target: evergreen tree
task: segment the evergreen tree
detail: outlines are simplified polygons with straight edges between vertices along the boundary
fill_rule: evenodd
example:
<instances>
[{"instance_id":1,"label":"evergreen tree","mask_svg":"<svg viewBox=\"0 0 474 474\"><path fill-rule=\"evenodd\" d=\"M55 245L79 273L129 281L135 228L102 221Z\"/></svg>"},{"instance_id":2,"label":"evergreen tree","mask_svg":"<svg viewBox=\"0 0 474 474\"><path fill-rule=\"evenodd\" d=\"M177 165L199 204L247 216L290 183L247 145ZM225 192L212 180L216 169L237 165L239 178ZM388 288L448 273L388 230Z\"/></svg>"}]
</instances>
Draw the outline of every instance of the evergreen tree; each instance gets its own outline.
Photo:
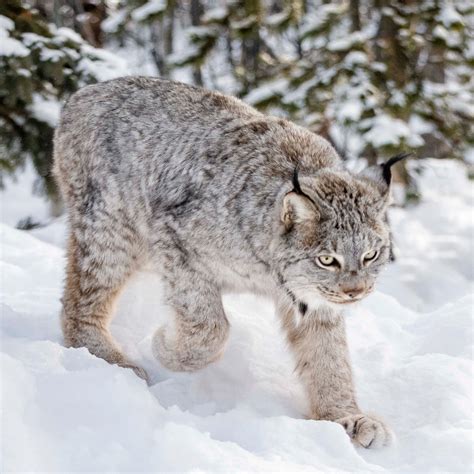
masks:
<instances>
[{"instance_id":1,"label":"evergreen tree","mask_svg":"<svg viewBox=\"0 0 474 474\"><path fill-rule=\"evenodd\" d=\"M342 151L353 150L372 161L404 149L416 150L419 156L460 157L473 140L473 114L472 103L473 83L472 32L467 21L474 9L468 2L408 1L373 0L375 1L327 2L313 3L298 26L300 51L292 65L246 96L255 106L270 109L280 109L296 120L333 140ZM406 179L406 173L401 166L398 172ZM371 16L359 14L362 7Z\"/></svg>"},{"instance_id":2,"label":"evergreen tree","mask_svg":"<svg viewBox=\"0 0 474 474\"><path fill-rule=\"evenodd\" d=\"M58 120L61 101L83 85L112 77L122 70L123 64L108 53L97 50L86 44L76 33L66 28L57 29L45 23L36 11L27 7L19 0L4 0L0 5L0 179L6 173L12 173L30 158L40 178L39 187L54 200L56 192L51 173L53 132Z\"/></svg>"},{"instance_id":3,"label":"evergreen tree","mask_svg":"<svg viewBox=\"0 0 474 474\"><path fill-rule=\"evenodd\" d=\"M121 45L125 45L129 41L148 54L156 68L156 73L162 77L168 78L170 74L169 58L173 52L176 0L132 0L128 1L122 0L111 14L103 23L103 28L110 38L118 39Z\"/></svg>"}]
</instances>

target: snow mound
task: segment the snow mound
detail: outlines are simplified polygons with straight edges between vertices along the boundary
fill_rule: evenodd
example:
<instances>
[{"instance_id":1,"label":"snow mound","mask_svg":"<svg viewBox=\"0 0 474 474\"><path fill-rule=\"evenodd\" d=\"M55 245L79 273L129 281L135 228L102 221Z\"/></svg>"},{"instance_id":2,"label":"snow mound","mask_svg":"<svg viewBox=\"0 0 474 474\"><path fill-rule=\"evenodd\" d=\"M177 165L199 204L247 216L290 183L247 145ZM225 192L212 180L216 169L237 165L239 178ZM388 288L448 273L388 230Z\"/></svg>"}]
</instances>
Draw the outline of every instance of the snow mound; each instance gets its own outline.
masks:
<instances>
[{"instance_id":1,"label":"snow mound","mask_svg":"<svg viewBox=\"0 0 474 474\"><path fill-rule=\"evenodd\" d=\"M200 472L207 471L415 472L472 471L472 277L472 190L461 166L451 162L428 161L420 182L425 189L423 202L409 210L394 209L392 217L400 258L383 276L377 292L347 314L348 332L360 404L363 409L383 416L398 436L395 446L374 452L355 448L338 424L305 419L306 403L270 302L250 295L228 296L224 301L232 326L231 337L223 359L193 375L168 372L152 359L150 345L152 333L169 315L161 299L160 280L152 274L142 273L133 279L123 296L111 330L127 352L147 369L154 380L150 388L130 371L111 366L82 349L67 349L62 346L58 317L65 260L63 250L41 240L57 241L44 230L36 236L1 225L1 292L2 472L35 471L81 472L154 471Z\"/></svg>"}]
</instances>

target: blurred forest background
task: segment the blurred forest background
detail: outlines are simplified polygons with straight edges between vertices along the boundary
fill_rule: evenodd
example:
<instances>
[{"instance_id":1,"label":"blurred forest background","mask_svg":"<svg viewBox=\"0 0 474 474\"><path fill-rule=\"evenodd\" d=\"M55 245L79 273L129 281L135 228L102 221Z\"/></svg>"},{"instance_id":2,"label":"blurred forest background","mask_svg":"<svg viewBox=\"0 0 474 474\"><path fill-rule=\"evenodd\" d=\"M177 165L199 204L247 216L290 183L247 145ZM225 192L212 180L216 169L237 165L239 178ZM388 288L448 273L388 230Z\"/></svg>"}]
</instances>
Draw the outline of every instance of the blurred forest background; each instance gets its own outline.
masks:
<instances>
[{"instance_id":1,"label":"blurred forest background","mask_svg":"<svg viewBox=\"0 0 474 474\"><path fill-rule=\"evenodd\" d=\"M416 158L433 157L473 161L474 131L474 2L470 0L337 0L2 0L0 4L0 179L21 169L31 162L38 175L36 191L50 197L53 215L61 209L51 175L52 137L62 104L70 94L85 84L130 74L154 75L183 81L233 94L262 110L291 119L328 138L346 160L354 160L363 157L371 163L404 150L414 151ZM407 198L416 196L407 170L402 166L398 171L398 178L407 185Z\"/></svg>"}]
</instances>

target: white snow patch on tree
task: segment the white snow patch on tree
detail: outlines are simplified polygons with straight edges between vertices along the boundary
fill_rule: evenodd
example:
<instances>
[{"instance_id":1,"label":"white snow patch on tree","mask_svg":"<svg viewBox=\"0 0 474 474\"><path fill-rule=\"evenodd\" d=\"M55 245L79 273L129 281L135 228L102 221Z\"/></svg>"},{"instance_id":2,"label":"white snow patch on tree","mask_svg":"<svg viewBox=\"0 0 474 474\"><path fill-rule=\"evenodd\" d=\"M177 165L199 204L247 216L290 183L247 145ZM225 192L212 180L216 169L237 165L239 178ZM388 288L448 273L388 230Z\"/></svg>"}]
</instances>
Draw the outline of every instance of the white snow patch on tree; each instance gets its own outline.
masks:
<instances>
[{"instance_id":1,"label":"white snow patch on tree","mask_svg":"<svg viewBox=\"0 0 474 474\"><path fill-rule=\"evenodd\" d=\"M9 18L3 15L0 15L0 37L5 35L2 32L2 30L11 31L13 30L15 25L13 21Z\"/></svg>"},{"instance_id":2,"label":"white snow patch on tree","mask_svg":"<svg viewBox=\"0 0 474 474\"><path fill-rule=\"evenodd\" d=\"M0 56L21 57L25 57L29 55L30 51L18 40L14 38L10 37L10 33L8 33L14 29L14 22L8 18L0 14Z\"/></svg>"},{"instance_id":3,"label":"white snow patch on tree","mask_svg":"<svg viewBox=\"0 0 474 474\"><path fill-rule=\"evenodd\" d=\"M122 76L127 75L129 71L127 61L108 51L101 49L94 48L84 43L81 51L87 55L80 62L79 67L81 70L89 73L99 81L105 81Z\"/></svg>"},{"instance_id":4,"label":"white snow patch on tree","mask_svg":"<svg viewBox=\"0 0 474 474\"><path fill-rule=\"evenodd\" d=\"M341 38L335 39L329 42L327 49L334 52L346 51L352 48L357 44L361 44L368 38L365 34L361 32L355 32Z\"/></svg>"},{"instance_id":5,"label":"white snow patch on tree","mask_svg":"<svg viewBox=\"0 0 474 474\"><path fill-rule=\"evenodd\" d=\"M343 123L348 119L356 121L361 117L363 110L363 105L360 100L356 99L351 99L353 100L348 100L341 104L337 112L337 118Z\"/></svg>"},{"instance_id":6,"label":"white snow patch on tree","mask_svg":"<svg viewBox=\"0 0 474 474\"><path fill-rule=\"evenodd\" d=\"M33 94L33 101L29 108L33 117L39 120L48 124L52 127L56 127L59 122L60 113L61 109L61 105L57 99L46 99L38 94Z\"/></svg>"},{"instance_id":7,"label":"white snow patch on tree","mask_svg":"<svg viewBox=\"0 0 474 474\"><path fill-rule=\"evenodd\" d=\"M227 8L225 7L215 7L205 12L201 20L205 23L209 22L222 21L228 16L229 12Z\"/></svg>"},{"instance_id":8,"label":"white snow patch on tree","mask_svg":"<svg viewBox=\"0 0 474 474\"><path fill-rule=\"evenodd\" d=\"M450 2L445 2L439 16L439 18L446 27L450 27L457 24L461 25L465 23L464 22L462 17L456 10Z\"/></svg>"},{"instance_id":9,"label":"white snow patch on tree","mask_svg":"<svg viewBox=\"0 0 474 474\"><path fill-rule=\"evenodd\" d=\"M288 80L285 78L281 78L274 81L265 84L259 87L252 89L252 91L245 96L244 100L250 104L258 104L263 102L271 98L275 95L283 95L288 88Z\"/></svg>"},{"instance_id":10,"label":"white snow patch on tree","mask_svg":"<svg viewBox=\"0 0 474 474\"><path fill-rule=\"evenodd\" d=\"M146 4L133 10L131 14L133 20L138 21L142 21L153 15L164 12L167 6L167 2L164 0L149 0Z\"/></svg>"},{"instance_id":11,"label":"white snow patch on tree","mask_svg":"<svg viewBox=\"0 0 474 474\"><path fill-rule=\"evenodd\" d=\"M403 120L391 117L386 114L380 114L373 118L364 121L368 126L370 122L370 130L364 134L364 139L375 147L381 147L389 145L396 146L401 144L404 139L412 138L412 133L407 123Z\"/></svg>"},{"instance_id":12,"label":"white snow patch on tree","mask_svg":"<svg viewBox=\"0 0 474 474\"><path fill-rule=\"evenodd\" d=\"M103 31L107 33L113 33L117 32L120 27L125 24L128 14L128 12L125 8L113 13L104 20L101 25Z\"/></svg>"}]
</instances>

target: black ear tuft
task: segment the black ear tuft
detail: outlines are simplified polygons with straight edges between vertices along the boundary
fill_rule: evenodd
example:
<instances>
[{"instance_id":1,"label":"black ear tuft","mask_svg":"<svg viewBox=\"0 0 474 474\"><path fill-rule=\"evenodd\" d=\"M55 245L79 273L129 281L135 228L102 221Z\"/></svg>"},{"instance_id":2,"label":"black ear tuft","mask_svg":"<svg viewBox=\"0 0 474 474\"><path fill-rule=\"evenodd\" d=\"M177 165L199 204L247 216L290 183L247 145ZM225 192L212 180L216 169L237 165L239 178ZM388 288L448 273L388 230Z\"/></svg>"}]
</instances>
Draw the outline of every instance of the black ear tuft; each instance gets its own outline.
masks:
<instances>
[{"instance_id":1,"label":"black ear tuft","mask_svg":"<svg viewBox=\"0 0 474 474\"><path fill-rule=\"evenodd\" d=\"M295 167L292 180L293 188L292 192L298 195L302 196L308 200L315 206L317 206L316 205L315 201L302 190L299 181L298 175L298 171L297 167Z\"/></svg>"},{"instance_id":2,"label":"black ear tuft","mask_svg":"<svg viewBox=\"0 0 474 474\"><path fill-rule=\"evenodd\" d=\"M390 185L391 179L392 178L391 167L398 162L412 155L412 153L401 153L391 158L386 162L381 164L383 177L387 185Z\"/></svg>"},{"instance_id":3,"label":"black ear tuft","mask_svg":"<svg viewBox=\"0 0 474 474\"><path fill-rule=\"evenodd\" d=\"M294 190L297 194L304 195L304 194L301 189L298 177L298 171L296 167L295 167L293 175L292 183L293 183Z\"/></svg>"}]
</instances>

